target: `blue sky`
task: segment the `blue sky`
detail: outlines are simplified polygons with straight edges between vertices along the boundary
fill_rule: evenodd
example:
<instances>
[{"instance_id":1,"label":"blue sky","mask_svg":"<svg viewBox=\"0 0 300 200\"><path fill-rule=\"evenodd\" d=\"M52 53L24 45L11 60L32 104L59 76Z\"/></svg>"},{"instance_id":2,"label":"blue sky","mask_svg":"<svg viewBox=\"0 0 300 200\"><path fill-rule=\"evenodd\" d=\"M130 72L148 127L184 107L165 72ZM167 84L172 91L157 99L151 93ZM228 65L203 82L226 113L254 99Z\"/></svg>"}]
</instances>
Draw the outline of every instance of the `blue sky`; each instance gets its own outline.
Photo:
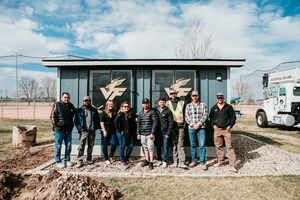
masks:
<instances>
[{"instance_id":1,"label":"blue sky","mask_svg":"<svg viewBox=\"0 0 300 200\"><path fill-rule=\"evenodd\" d=\"M209 1L141 0L122 1L118 0L111 1L91 0L80 1L76 0L41 0L37 1L31 0L1 0L0 5L0 90L7 88L13 90L15 86L14 70L15 64L15 58L1 58L1 56L20 54L38 57L72 54L92 58L175 58L174 48L177 46L187 20L199 19L205 23L205 32L212 35L214 48L218 49L221 58L243 58L247 59L246 65L240 69L233 69L232 74L232 79L237 80L240 74L246 74L258 69L269 69L285 61L300 60L300 0L244 1L216 0ZM43 67L40 63L40 59L30 59L19 56L18 60L20 72L20 76L31 75L40 81L47 76L55 77L56 70Z\"/></svg>"}]
</instances>

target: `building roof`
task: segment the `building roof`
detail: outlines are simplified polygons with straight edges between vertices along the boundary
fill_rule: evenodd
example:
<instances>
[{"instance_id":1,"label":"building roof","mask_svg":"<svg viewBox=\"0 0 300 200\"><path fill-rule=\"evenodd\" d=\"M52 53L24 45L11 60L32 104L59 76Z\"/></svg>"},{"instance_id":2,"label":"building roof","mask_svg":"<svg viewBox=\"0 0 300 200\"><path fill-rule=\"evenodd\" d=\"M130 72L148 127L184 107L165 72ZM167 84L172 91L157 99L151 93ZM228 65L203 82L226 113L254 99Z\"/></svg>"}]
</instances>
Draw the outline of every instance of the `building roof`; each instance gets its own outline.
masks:
<instances>
[{"instance_id":1,"label":"building roof","mask_svg":"<svg viewBox=\"0 0 300 200\"><path fill-rule=\"evenodd\" d=\"M238 67L242 67L245 63L247 59L76 59L72 60L43 60L43 65L47 67L56 67L87 66L171 66L169 65L176 66L223 66Z\"/></svg>"}]
</instances>

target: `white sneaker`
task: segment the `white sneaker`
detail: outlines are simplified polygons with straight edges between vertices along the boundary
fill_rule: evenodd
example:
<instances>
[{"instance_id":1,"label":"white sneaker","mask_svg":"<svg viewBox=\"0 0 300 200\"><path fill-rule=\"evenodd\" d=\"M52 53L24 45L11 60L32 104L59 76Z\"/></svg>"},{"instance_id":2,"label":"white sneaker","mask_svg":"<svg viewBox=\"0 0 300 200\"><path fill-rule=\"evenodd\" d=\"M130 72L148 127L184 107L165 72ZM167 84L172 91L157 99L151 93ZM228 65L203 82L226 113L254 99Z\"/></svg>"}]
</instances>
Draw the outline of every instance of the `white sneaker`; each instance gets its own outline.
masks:
<instances>
[{"instance_id":1,"label":"white sneaker","mask_svg":"<svg viewBox=\"0 0 300 200\"><path fill-rule=\"evenodd\" d=\"M160 167L158 166L162 165L162 161L157 161L156 163L156 167Z\"/></svg>"},{"instance_id":2,"label":"white sneaker","mask_svg":"<svg viewBox=\"0 0 300 200\"><path fill-rule=\"evenodd\" d=\"M68 161L68 162L65 163L67 167L72 167L74 165L72 163Z\"/></svg>"},{"instance_id":3,"label":"white sneaker","mask_svg":"<svg viewBox=\"0 0 300 200\"><path fill-rule=\"evenodd\" d=\"M76 167L78 168L82 167L82 162L83 161L79 160L78 159Z\"/></svg>"},{"instance_id":4,"label":"white sneaker","mask_svg":"<svg viewBox=\"0 0 300 200\"><path fill-rule=\"evenodd\" d=\"M110 165L112 163L108 160L106 160L105 163L106 165Z\"/></svg>"},{"instance_id":5,"label":"white sneaker","mask_svg":"<svg viewBox=\"0 0 300 200\"><path fill-rule=\"evenodd\" d=\"M60 168L64 168L64 164L62 163L56 163L56 167L62 169Z\"/></svg>"},{"instance_id":6,"label":"white sneaker","mask_svg":"<svg viewBox=\"0 0 300 200\"><path fill-rule=\"evenodd\" d=\"M167 163L166 162L162 162L162 166L163 168L167 168Z\"/></svg>"}]
</instances>

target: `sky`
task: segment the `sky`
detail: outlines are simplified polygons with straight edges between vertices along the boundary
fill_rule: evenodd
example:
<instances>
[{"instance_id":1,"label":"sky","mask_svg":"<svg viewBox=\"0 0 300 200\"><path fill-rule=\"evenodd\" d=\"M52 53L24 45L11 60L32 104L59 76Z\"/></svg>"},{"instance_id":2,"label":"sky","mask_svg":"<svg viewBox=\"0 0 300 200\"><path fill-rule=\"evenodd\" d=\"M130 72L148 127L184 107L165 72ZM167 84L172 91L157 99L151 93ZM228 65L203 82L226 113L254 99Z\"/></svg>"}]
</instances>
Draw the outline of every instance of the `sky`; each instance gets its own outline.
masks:
<instances>
[{"instance_id":1,"label":"sky","mask_svg":"<svg viewBox=\"0 0 300 200\"><path fill-rule=\"evenodd\" d=\"M15 54L19 55L17 61L19 77L26 76L31 76L40 82L46 77L56 77L56 68L47 68L41 65L41 57L59 56L68 54L98 59L124 59L128 58L143 59L149 58L154 59L161 59L176 58L174 50L178 45L186 24L188 20L201 20L205 25L205 33L212 36L213 46L220 53L220 58L229 59L247 59L244 67L231 70L232 81L238 80L241 74L247 74L259 69L271 69L282 62L300 60L300 0L247 0L243 1L223 0L184 1L166 0L115 0L111 1L91 0L0 0L0 94L7 90L11 91L15 90L16 80L16 61Z\"/></svg>"}]
</instances>

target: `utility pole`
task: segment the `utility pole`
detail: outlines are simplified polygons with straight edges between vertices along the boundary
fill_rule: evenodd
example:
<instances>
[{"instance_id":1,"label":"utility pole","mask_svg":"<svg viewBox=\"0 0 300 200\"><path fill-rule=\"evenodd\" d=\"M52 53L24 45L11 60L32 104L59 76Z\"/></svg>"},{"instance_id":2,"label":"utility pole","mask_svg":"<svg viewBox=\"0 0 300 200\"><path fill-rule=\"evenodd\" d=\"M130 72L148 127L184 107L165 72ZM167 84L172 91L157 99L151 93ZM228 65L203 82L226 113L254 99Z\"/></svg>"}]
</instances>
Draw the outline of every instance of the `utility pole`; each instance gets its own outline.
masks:
<instances>
[{"instance_id":1,"label":"utility pole","mask_svg":"<svg viewBox=\"0 0 300 200\"><path fill-rule=\"evenodd\" d=\"M18 90L18 64L17 60L18 56L16 52L16 104L17 114L17 118L19 118L19 109L18 102L19 98L18 100L19 97Z\"/></svg>"}]
</instances>

